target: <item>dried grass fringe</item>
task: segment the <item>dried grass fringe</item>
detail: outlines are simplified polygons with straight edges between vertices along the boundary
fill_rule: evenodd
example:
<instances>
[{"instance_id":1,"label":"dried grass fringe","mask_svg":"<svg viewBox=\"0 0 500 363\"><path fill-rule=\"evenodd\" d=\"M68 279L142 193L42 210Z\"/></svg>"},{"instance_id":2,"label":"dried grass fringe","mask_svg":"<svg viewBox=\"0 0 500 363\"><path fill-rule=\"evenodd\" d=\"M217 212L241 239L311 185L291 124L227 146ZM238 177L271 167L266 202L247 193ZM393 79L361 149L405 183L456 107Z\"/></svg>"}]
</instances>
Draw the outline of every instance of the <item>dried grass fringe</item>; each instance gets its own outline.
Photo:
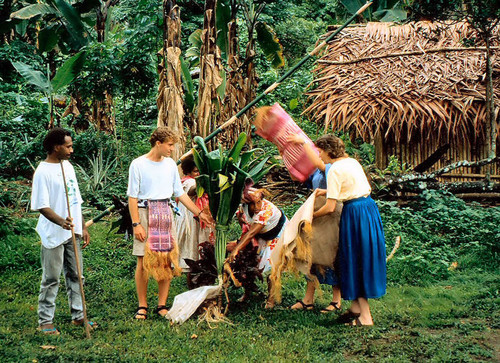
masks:
<instances>
[{"instance_id":1,"label":"dried grass fringe","mask_svg":"<svg viewBox=\"0 0 500 363\"><path fill-rule=\"evenodd\" d=\"M153 277L156 281L171 280L173 276L181 276L181 269L179 266L179 251L177 246L175 243L173 249L169 252L158 252L150 250L148 243L146 243L145 250L145 254L143 260L143 265L146 272L149 276ZM173 264L173 270L171 269Z\"/></svg>"},{"instance_id":2,"label":"dried grass fringe","mask_svg":"<svg viewBox=\"0 0 500 363\"><path fill-rule=\"evenodd\" d=\"M311 223L304 221L299 226L299 231L294 241L288 245L283 247L280 254L280 260L279 265L272 269L272 272L269 278L271 283L270 293L270 298L279 303L281 302L281 292L282 284L281 279L282 273L286 271L291 272L298 276L297 261L304 262L306 263L308 271L310 270L312 263L312 250L311 246L312 228ZM314 283L317 288L319 286L319 282L316 276L308 274L308 276ZM290 245L294 248L289 249Z\"/></svg>"}]
</instances>

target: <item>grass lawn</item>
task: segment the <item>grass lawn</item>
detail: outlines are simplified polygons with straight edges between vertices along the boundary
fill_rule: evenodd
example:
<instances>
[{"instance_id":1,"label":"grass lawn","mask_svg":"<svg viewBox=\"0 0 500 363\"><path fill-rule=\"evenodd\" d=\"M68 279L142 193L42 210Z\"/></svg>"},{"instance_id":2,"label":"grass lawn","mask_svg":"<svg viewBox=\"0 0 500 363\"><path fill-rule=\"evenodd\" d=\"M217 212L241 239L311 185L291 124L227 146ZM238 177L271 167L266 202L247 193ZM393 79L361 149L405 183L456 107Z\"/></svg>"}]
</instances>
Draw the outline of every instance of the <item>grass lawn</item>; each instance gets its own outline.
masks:
<instances>
[{"instance_id":1,"label":"grass lawn","mask_svg":"<svg viewBox=\"0 0 500 363\"><path fill-rule=\"evenodd\" d=\"M246 304L235 303L241 291L229 291L232 302L228 316L234 325L220 324L211 327L193 317L181 326L171 326L168 321L153 316L142 322L132 320L136 305L135 286L133 280L135 261L131 253L131 243L113 235L107 235L108 225L99 224L90 228L92 242L84 252L87 303L89 317L101 326L92 333L92 340L85 339L84 329L72 326L63 283L58 296L55 324L62 334L58 336L44 336L36 332L37 322L37 301L41 270L38 263L19 264L1 272L0 307L2 318L0 325L0 362L85 361L136 361L167 360L185 362L225 361L288 361L292 362L355 361L376 361L391 362L414 361L500 361L499 306L500 279L497 271L465 270L457 269L450 278L432 286L397 286L391 284L385 297L371 303L375 327L348 327L335 324L335 314L324 315L319 312L320 308L327 305L332 296L326 291L317 297L315 310L306 312L292 311L286 308L303 295L306 281L290 276L285 277L282 305L270 311L262 309L263 299L258 297ZM18 237L23 250L15 253L24 255L26 261L36 261L39 251L39 242L35 233ZM185 276L174 279L167 305L171 305L175 295L187 290ZM156 282L151 281L148 295L150 306L155 307L157 294Z\"/></svg>"}]
</instances>

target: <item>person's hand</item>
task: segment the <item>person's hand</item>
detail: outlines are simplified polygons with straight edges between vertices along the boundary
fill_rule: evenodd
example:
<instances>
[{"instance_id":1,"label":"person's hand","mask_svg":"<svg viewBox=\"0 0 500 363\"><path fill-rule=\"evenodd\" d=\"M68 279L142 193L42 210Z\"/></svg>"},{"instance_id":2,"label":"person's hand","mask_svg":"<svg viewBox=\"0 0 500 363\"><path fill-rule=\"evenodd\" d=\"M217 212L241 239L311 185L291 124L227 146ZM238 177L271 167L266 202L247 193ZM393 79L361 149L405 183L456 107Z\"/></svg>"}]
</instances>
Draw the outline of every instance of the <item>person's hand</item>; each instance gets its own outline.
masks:
<instances>
[{"instance_id":1,"label":"person's hand","mask_svg":"<svg viewBox=\"0 0 500 363\"><path fill-rule=\"evenodd\" d=\"M305 142L303 136L296 134L290 134L287 139L288 142L303 145Z\"/></svg>"},{"instance_id":2,"label":"person's hand","mask_svg":"<svg viewBox=\"0 0 500 363\"><path fill-rule=\"evenodd\" d=\"M138 226L133 227L133 233L135 238L140 241L143 242L146 240L146 232L144 228L141 224L136 225Z\"/></svg>"},{"instance_id":3,"label":"person's hand","mask_svg":"<svg viewBox=\"0 0 500 363\"><path fill-rule=\"evenodd\" d=\"M215 222L210 213L209 213L204 210L199 214L198 218L205 223L210 226L214 226Z\"/></svg>"},{"instance_id":4,"label":"person's hand","mask_svg":"<svg viewBox=\"0 0 500 363\"><path fill-rule=\"evenodd\" d=\"M315 193L317 197L319 196L323 196L327 194L327 190L323 189L317 189L316 188Z\"/></svg>"},{"instance_id":5,"label":"person's hand","mask_svg":"<svg viewBox=\"0 0 500 363\"><path fill-rule=\"evenodd\" d=\"M83 244L82 248L86 248L88 245L90 241L90 236L87 227L84 225L82 233L82 236L84 244Z\"/></svg>"},{"instance_id":6,"label":"person's hand","mask_svg":"<svg viewBox=\"0 0 500 363\"><path fill-rule=\"evenodd\" d=\"M72 218L68 216L65 220L62 221L60 225L63 229L70 230L74 227L73 222L72 224L73 219Z\"/></svg>"},{"instance_id":7,"label":"person's hand","mask_svg":"<svg viewBox=\"0 0 500 363\"><path fill-rule=\"evenodd\" d=\"M233 262L234 261L236 257L239 252L239 245L236 245L232 251L228 258L229 262Z\"/></svg>"}]
</instances>

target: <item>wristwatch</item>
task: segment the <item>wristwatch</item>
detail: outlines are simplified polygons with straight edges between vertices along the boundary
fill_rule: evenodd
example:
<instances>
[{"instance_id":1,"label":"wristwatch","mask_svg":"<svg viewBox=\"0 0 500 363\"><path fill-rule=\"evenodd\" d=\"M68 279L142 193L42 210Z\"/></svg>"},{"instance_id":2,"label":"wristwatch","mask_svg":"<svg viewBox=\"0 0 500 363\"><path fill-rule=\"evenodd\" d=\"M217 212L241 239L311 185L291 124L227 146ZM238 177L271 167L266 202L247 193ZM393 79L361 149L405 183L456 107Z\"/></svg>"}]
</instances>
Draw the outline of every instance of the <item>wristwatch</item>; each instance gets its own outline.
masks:
<instances>
[{"instance_id":1,"label":"wristwatch","mask_svg":"<svg viewBox=\"0 0 500 363\"><path fill-rule=\"evenodd\" d=\"M135 222L137 223L132 223L132 226L135 227L141 224L140 222Z\"/></svg>"}]
</instances>

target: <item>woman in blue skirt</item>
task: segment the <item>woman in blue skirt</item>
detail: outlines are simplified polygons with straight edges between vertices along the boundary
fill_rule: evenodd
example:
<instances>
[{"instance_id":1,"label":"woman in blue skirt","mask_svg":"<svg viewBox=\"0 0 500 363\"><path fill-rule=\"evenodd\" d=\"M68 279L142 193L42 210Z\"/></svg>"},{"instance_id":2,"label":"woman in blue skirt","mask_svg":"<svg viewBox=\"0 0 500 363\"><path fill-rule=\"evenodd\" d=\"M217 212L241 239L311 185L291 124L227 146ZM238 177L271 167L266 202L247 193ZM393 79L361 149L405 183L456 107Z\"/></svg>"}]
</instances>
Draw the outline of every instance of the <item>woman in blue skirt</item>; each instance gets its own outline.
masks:
<instances>
[{"instance_id":1,"label":"woman in blue skirt","mask_svg":"<svg viewBox=\"0 0 500 363\"><path fill-rule=\"evenodd\" d=\"M368 299L382 297L386 291L386 263L385 240L381 218L376 204L370 196L371 188L363 169L359 162L346 154L343 140L333 135L324 135L316 140L315 144L320 152L320 158L327 164L332 164L327 175L327 190L316 189L318 195L326 194L327 200L324 206L314 213L314 217L319 217L334 211L337 201L343 202L343 208L340 221L338 262L339 268L341 293L344 300L353 300L350 308L340 319L350 325L373 325Z\"/></svg>"}]
</instances>

